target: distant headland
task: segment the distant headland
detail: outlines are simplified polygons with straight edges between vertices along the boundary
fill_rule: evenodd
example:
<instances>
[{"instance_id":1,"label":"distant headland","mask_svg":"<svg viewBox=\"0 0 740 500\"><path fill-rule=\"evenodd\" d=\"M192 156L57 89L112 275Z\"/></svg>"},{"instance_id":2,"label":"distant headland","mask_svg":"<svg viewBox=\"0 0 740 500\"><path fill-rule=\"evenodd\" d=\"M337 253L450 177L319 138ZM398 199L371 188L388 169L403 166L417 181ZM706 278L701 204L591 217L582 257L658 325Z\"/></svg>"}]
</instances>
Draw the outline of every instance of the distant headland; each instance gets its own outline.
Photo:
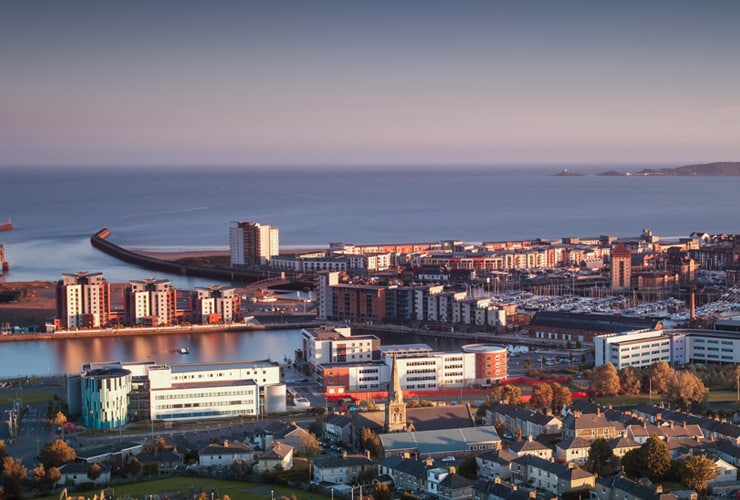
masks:
<instances>
[{"instance_id":1,"label":"distant headland","mask_svg":"<svg viewBox=\"0 0 740 500\"><path fill-rule=\"evenodd\" d=\"M688 165L674 168L669 168L653 169L647 168L634 173L611 170L596 175L605 176L740 176L740 162L715 162L712 163Z\"/></svg>"}]
</instances>

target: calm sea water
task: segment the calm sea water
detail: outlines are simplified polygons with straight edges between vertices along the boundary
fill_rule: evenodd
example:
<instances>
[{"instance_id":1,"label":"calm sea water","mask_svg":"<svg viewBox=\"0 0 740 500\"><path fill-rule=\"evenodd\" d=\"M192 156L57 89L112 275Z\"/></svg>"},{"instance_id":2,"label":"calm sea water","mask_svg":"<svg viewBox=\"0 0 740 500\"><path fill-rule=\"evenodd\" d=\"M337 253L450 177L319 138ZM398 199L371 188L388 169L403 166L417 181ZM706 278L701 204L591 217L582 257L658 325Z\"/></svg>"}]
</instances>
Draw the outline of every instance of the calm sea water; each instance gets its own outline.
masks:
<instances>
[{"instance_id":1,"label":"calm sea water","mask_svg":"<svg viewBox=\"0 0 740 500\"><path fill-rule=\"evenodd\" d=\"M131 248L155 250L200 249L228 249L228 222L235 220L254 220L279 227L282 247L324 247L330 242L415 242L454 239L473 242L520 238L611 235L632 237L646 227L664 238L686 235L693 231L740 232L740 177L727 178L551 176L560 169L551 167L516 172L497 169L365 170L348 172L310 169L277 172L200 169L78 170L65 169L0 171L0 222L11 216L17 229L0 234L0 241L6 244L11 270L4 280L57 280L62 273L80 271L103 272L110 281L120 282L152 276L152 271L132 268L91 248L88 237L104 226L110 228L112 241ZM170 277L179 288L190 288L208 283L195 279Z\"/></svg>"}]
</instances>

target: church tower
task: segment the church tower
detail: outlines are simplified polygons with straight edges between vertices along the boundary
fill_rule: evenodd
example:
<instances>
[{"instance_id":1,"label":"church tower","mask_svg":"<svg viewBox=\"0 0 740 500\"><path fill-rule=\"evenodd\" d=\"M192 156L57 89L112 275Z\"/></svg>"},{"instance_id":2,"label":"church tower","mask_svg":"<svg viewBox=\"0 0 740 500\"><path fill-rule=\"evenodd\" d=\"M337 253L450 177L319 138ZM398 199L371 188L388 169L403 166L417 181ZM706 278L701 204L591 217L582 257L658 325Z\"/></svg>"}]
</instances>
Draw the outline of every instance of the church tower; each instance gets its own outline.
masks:
<instances>
[{"instance_id":1,"label":"church tower","mask_svg":"<svg viewBox=\"0 0 740 500\"><path fill-rule=\"evenodd\" d=\"M403 398L397 364L396 356L394 353L391 372L391 379L388 391L388 399L386 403L385 416L384 433L397 432L406 430L406 407Z\"/></svg>"}]
</instances>

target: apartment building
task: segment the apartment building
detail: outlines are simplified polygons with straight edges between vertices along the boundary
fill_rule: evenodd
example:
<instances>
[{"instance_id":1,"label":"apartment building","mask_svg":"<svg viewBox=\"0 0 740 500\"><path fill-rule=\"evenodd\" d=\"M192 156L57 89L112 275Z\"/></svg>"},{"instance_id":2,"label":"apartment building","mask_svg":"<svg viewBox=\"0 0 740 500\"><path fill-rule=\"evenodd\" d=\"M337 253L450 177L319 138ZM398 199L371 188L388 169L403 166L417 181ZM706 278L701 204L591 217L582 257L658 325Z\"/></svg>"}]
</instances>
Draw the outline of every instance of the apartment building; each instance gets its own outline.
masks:
<instances>
[{"instance_id":1,"label":"apartment building","mask_svg":"<svg viewBox=\"0 0 740 500\"><path fill-rule=\"evenodd\" d=\"M57 282L56 293L56 309L57 321L60 327L68 329L81 328L98 328L108 324L110 312L110 284L101 273L78 272L74 274L63 274L61 280Z\"/></svg>"},{"instance_id":2,"label":"apartment building","mask_svg":"<svg viewBox=\"0 0 740 500\"><path fill-rule=\"evenodd\" d=\"M241 320L240 298L235 289L230 287L226 288L219 285L212 285L206 288L200 287L195 289L191 294L191 321L195 323L208 324L223 322L231 322Z\"/></svg>"},{"instance_id":3,"label":"apartment building","mask_svg":"<svg viewBox=\"0 0 740 500\"><path fill-rule=\"evenodd\" d=\"M126 324L152 326L174 324L176 320L176 290L169 280L158 280L153 278L129 282L124 292L124 312Z\"/></svg>"},{"instance_id":4,"label":"apartment building","mask_svg":"<svg viewBox=\"0 0 740 500\"><path fill-rule=\"evenodd\" d=\"M231 266L242 266L265 265L269 263L272 257L279 255L279 228L250 221L250 222L235 221L230 223L229 236Z\"/></svg>"}]
</instances>

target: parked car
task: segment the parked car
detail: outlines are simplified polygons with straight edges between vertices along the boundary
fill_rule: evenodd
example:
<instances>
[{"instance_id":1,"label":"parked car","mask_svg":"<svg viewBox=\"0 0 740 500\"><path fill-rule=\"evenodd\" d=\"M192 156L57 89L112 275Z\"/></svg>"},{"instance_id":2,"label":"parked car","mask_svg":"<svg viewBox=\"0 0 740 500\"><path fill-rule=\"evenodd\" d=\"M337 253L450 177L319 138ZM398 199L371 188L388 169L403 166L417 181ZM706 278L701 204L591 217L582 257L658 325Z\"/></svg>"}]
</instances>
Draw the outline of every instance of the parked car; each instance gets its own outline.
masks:
<instances>
[{"instance_id":1,"label":"parked car","mask_svg":"<svg viewBox=\"0 0 740 500\"><path fill-rule=\"evenodd\" d=\"M444 457L441 461L445 463L451 463L456 461L455 457L453 456L446 456L448 457Z\"/></svg>"}]
</instances>

